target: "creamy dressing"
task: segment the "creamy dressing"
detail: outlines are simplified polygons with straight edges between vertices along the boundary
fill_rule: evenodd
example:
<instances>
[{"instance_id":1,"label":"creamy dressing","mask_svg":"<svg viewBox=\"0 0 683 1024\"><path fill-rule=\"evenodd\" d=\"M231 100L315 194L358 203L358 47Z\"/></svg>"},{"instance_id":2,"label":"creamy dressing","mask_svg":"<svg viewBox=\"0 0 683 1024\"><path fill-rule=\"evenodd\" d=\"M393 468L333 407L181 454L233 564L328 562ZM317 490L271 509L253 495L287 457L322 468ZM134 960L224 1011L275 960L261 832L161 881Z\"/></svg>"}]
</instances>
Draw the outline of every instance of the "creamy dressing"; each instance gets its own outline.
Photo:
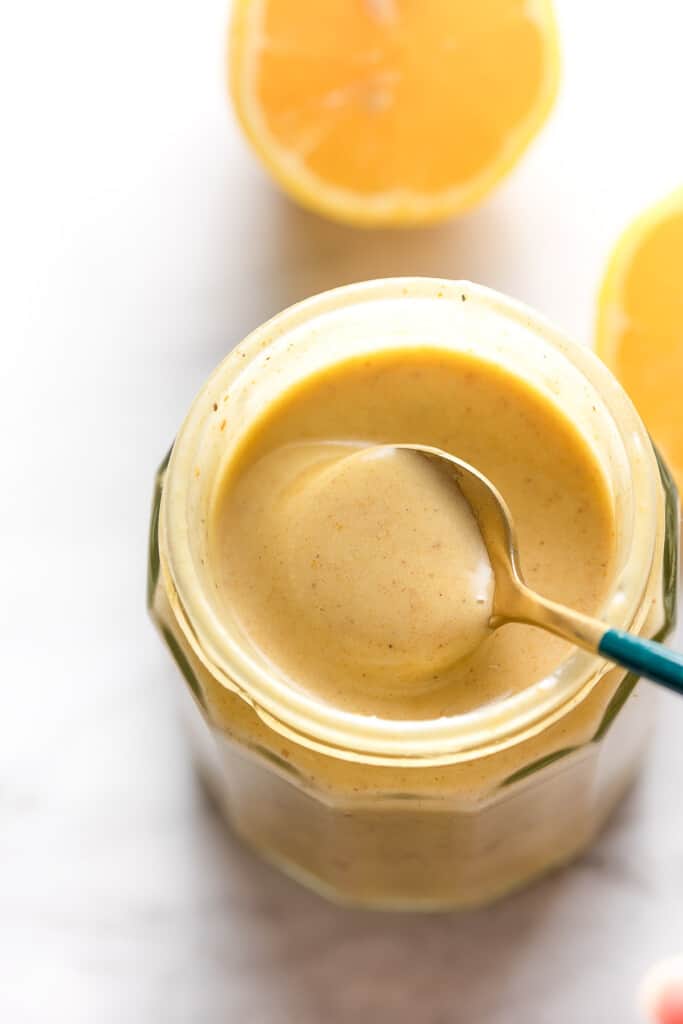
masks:
<instances>
[{"instance_id":1,"label":"creamy dressing","mask_svg":"<svg viewBox=\"0 0 683 1024\"><path fill-rule=\"evenodd\" d=\"M614 526L608 491L596 458L571 422L542 394L497 366L474 357L415 348L344 361L294 387L260 417L224 473L212 510L211 547L220 597L237 615L251 641L290 684L344 710L400 718L429 718L471 709L520 689L550 673L567 652L567 644L528 626L508 625L492 634L488 629L494 581L481 537L465 499L438 472L401 452L368 447L380 443L421 443L443 448L480 468L504 494L519 528L522 567L530 585L583 611L596 612L607 585L613 551Z\"/></svg>"}]
</instances>

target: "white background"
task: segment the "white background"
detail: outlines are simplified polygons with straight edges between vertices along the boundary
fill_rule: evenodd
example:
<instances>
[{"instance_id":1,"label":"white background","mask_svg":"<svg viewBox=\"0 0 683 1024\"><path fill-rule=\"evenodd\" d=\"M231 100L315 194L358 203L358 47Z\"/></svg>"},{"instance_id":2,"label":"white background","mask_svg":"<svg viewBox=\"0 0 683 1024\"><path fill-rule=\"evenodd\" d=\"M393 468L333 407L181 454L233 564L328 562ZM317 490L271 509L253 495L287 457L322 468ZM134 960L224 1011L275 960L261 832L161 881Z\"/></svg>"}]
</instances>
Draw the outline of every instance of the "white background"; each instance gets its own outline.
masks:
<instances>
[{"instance_id":1,"label":"white background","mask_svg":"<svg viewBox=\"0 0 683 1024\"><path fill-rule=\"evenodd\" d=\"M591 853L575 866L488 910L457 917L394 917L335 910L258 863L224 832L197 790L173 704L180 682L143 611L146 533L152 475L197 387L226 351L249 329L294 299L354 279L403 273L472 278L526 300L584 342L592 338L597 283L618 230L644 205L683 182L683 9L678 0L559 0L565 79L553 118L516 171L481 209L446 227L401 234L365 233L333 226L293 207L273 189L245 147L228 111L223 81L225 0L24 0L3 7L0 23L1 166L0 213L0 392L2 702L0 712L0 1021L5 1022L216 1024L221 1022L424 1024L630 1024L638 1019L633 992L649 963L683 947L683 701L663 694L656 742L643 780Z\"/></svg>"}]
</instances>

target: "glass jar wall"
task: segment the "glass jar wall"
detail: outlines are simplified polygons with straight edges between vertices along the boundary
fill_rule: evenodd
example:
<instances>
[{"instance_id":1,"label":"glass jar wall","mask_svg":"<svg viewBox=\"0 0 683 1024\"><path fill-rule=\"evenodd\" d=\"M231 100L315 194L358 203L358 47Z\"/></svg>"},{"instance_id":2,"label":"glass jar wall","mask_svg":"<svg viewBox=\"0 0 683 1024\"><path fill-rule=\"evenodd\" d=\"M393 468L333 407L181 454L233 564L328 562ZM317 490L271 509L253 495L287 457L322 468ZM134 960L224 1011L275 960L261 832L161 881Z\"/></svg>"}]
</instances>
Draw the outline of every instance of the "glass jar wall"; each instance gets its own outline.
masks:
<instances>
[{"instance_id":1,"label":"glass jar wall","mask_svg":"<svg viewBox=\"0 0 683 1024\"><path fill-rule=\"evenodd\" d=\"M280 315L250 336L219 367L200 394L178 436L171 461L158 474L150 543L149 601L152 614L186 682L188 719L204 775L237 833L272 862L334 899L368 906L422 908L470 906L490 900L577 854L595 835L635 772L651 723L652 688L582 652L567 659L553 677L483 711L425 723L399 723L324 712L283 688L212 604L206 521L220 468L263 409L297 381L351 354L421 344L472 351L511 369L550 396L578 423L599 459L613 496L617 528L615 574L601 617L612 624L662 639L673 623L678 532L675 491L630 403L606 369L589 353L568 342L524 308L486 290L459 283L418 279L365 283L318 296Z\"/></svg>"}]
</instances>

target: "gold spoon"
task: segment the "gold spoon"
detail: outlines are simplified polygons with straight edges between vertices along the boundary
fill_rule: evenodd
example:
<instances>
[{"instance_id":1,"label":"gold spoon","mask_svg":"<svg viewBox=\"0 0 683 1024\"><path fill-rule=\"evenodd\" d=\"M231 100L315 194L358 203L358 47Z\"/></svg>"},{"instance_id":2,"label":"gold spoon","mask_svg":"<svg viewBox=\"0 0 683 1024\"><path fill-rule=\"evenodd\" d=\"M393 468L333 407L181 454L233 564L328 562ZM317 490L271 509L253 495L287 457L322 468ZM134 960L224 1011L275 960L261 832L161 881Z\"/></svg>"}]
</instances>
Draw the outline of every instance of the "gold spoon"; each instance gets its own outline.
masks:
<instances>
[{"instance_id":1,"label":"gold spoon","mask_svg":"<svg viewBox=\"0 0 683 1024\"><path fill-rule=\"evenodd\" d=\"M402 444L391 446L398 450L414 452L418 458L427 460L445 474L459 489L471 508L479 527L494 574L495 588L490 628L495 629L508 622L517 622L541 627L591 652L596 653L683 695L683 658L662 645L610 627L600 621L538 594L525 583L520 568L515 528L510 511L502 496L488 478L471 465L444 451L428 446Z\"/></svg>"}]
</instances>

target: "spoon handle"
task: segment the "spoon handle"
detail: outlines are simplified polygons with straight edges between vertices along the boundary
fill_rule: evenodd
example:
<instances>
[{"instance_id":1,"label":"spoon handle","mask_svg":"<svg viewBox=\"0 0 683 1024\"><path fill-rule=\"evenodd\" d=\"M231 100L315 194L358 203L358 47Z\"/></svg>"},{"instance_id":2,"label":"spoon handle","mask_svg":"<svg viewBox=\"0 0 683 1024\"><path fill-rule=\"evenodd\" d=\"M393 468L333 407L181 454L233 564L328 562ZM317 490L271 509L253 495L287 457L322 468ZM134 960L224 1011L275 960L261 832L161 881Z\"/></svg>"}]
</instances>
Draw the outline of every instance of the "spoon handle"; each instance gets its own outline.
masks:
<instances>
[{"instance_id":1,"label":"spoon handle","mask_svg":"<svg viewBox=\"0 0 683 1024\"><path fill-rule=\"evenodd\" d=\"M587 650L597 652L606 658L636 673L683 695L683 656L654 641L642 639L626 632L607 627L604 623L560 604L532 591L520 581L516 580L513 589L506 594L510 609L501 619L528 623L548 630Z\"/></svg>"},{"instance_id":2,"label":"spoon handle","mask_svg":"<svg viewBox=\"0 0 683 1024\"><path fill-rule=\"evenodd\" d=\"M683 695L683 656L669 650L663 645L656 642L638 638L628 633L609 628L604 634L598 646L599 653L627 668L678 693Z\"/></svg>"}]
</instances>

